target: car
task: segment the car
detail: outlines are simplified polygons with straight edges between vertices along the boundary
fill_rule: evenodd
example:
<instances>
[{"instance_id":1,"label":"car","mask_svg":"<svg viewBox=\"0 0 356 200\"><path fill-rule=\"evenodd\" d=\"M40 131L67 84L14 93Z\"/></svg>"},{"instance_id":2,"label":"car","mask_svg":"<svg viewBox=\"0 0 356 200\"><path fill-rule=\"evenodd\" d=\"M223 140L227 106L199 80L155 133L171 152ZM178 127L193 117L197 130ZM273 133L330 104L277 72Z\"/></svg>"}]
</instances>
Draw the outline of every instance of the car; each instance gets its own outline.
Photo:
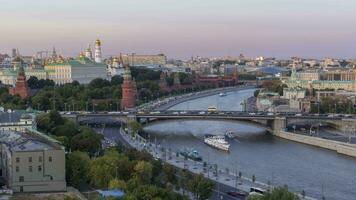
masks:
<instances>
[{"instance_id":1,"label":"car","mask_svg":"<svg viewBox=\"0 0 356 200\"><path fill-rule=\"evenodd\" d=\"M180 114L187 114L187 112L185 111L181 111Z\"/></svg>"},{"instance_id":2,"label":"car","mask_svg":"<svg viewBox=\"0 0 356 200\"><path fill-rule=\"evenodd\" d=\"M177 115L180 113L178 112L174 112L171 114Z\"/></svg>"},{"instance_id":3,"label":"car","mask_svg":"<svg viewBox=\"0 0 356 200\"><path fill-rule=\"evenodd\" d=\"M272 112L266 114L269 116L275 115L273 114L275 113L270 113Z\"/></svg>"},{"instance_id":4,"label":"car","mask_svg":"<svg viewBox=\"0 0 356 200\"><path fill-rule=\"evenodd\" d=\"M249 115L256 115L256 113L249 113Z\"/></svg>"},{"instance_id":5,"label":"car","mask_svg":"<svg viewBox=\"0 0 356 200\"><path fill-rule=\"evenodd\" d=\"M200 111L202 112L200 112L198 113L202 115L206 113L204 111Z\"/></svg>"},{"instance_id":6,"label":"car","mask_svg":"<svg viewBox=\"0 0 356 200\"><path fill-rule=\"evenodd\" d=\"M297 114L294 115L297 116L299 117L303 115L301 113L297 113Z\"/></svg>"},{"instance_id":7,"label":"car","mask_svg":"<svg viewBox=\"0 0 356 200\"><path fill-rule=\"evenodd\" d=\"M226 193L230 196L237 197L245 197L246 195L246 193L245 192L235 191L229 191Z\"/></svg>"}]
</instances>

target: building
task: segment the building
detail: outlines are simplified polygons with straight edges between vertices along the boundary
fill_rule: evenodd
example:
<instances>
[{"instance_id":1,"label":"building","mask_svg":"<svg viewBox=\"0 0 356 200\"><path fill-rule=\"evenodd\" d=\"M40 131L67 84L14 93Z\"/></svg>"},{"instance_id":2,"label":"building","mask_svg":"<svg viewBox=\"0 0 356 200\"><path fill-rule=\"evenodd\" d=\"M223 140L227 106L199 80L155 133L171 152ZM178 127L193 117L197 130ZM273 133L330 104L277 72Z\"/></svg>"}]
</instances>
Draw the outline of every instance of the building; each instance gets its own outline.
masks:
<instances>
[{"instance_id":1,"label":"building","mask_svg":"<svg viewBox=\"0 0 356 200\"><path fill-rule=\"evenodd\" d=\"M66 191L65 170L65 149L58 142L38 132L34 131L24 133L12 131L0 131L0 174L3 178L7 186L15 192L47 192Z\"/></svg>"},{"instance_id":2,"label":"building","mask_svg":"<svg viewBox=\"0 0 356 200\"><path fill-rule=\"evenodd\" d=\"M27 98L29 95L29 90L26 79L25 72L22 66L21 65L18 71L17 78L16 82L15 87L13 87L9 89L9 93L12 95L18 95L23 99Z\"/></svg>"},{"instance_id":3,"label":"building","mask_svg":"<svg viewBox=\"0 0 356 200\"><path fill-rule=\"evenodd\" d=\"M129 65L126 65L125 67L125 71L123 76L124 80L122 85L122 94L121 105L121 109L127 110L128 109L134 108L136 104L137 95L137 91L136 84L134 80L132 80L132 78L130 70Z\"/></svg>"},{"instance_id":4,"label":"building","mask_svg":"<svg viewBox=\"0 0 356 200\"><path fill-rule=\"evenodd\" d=\"M315 70L312 70L310 71L297 72L296 74L296 78L299 80L313 81L321 79L320 78L320 72L319 72Z\"/></svg>"},{"instance_id":5,"label":"building","mask_svg":"<svg viewBox=\"0 0 356 200\"><path fill-rule=\"evenodd\" d=\"M66 59L57 54L54 47L51 58L45 59L44 66L39 64L32 56L29 61L24 61L25 57L18 56L12 60L13 66L12 68L0 68L0 80L3 84L8 85L14 86L16 81L16 76L20 65L24 68L27 80L32 76L36 77L39 79L48 79L52 80L57 84L61 84L70 83L74 81L77 81L82 84L86 84L96 78L100 78L107 79L107 68L106 64L102 63L101 46L100 40L96 40L95 45L95 57L93 60L91 51L90 46L85 50L85 53L81 53L76 59Z\"/></svg>"},{"instance_id":6,"label":"building","mask_svg":"<svg viewBox=\"0 0 356 200\"><path fill-rule=\"evenodd\" d=\"M112 78L113 76L118 75L123 75L125 71L122 61L122 58L121 55L119 60L117 57L112 58L107 61L107 69L108 77Z\"/></svg>"},{"instance_id":7,"label":"building","mask_svg":"<svg viewBox=\"0 0 356 200\"><path fill-rule=\"evenodd\" d=\"M279 100L280 99L280 95L278 93L264 92L260 92L257 97L256 100L256 107L258 111L267 112L274 112L275 101Z\"/></svg>"},{"instance_id":8,"label":"building","mask_svg":"<svg viewBox=\"0 0 356 200\"><path fill-rule=\"evenodd\" d=\"M167 58L164 54L152 55L141 55L131 54L133 55L123 54L122 57L124 63L130 64L130 66L137 66L156 67L163 67L165 66L167 62Z\"/></svg>"},{"instance_id":9,"label":"building","mask_svg":"<svg viewBox=\"0 0 356 200\"><path fill-rule=\"evenodd\" d=\"M301 99L305 98L306 94L306 90L301 88L283 88L283 94L282 98L287 99Z\"/></svg>"},{"instance_id":10,"label":"building","mask_svg":"<svg viewBox=\"0 0 356 200\"><path fill-rule=\"evenodd\" d=\"M95 62L98 63L102 63L102 57L101 46L101 42L98 38L95 42Z\"/></svg>"},{"instance_id":11,"label":"building","mask_svg":"<svg viewBox=\"0 0 356 200\"><path fill-rule=\"evenodd\" d=\"M329 69L329 71L319 72L319 80L310 80L300 79L297 74L298 74L293 66L292 72L290 78L286 80L281 81L290 88L296 88L298 87L308 89L324 90L326 89L337 90L356 91L356 68L343 69L339 68Z\"/></svg>"},{"instance_id":12,"label":"building","mask_svg":"<svg viewBox=\"0 0 356 200\"><path fill-rule=\"evenodd\" d=\"M77 81L82 84L88 84L94 79L98 78L107 79L107 68L105 64L95 62L86 57L82 52L77 59L60 60L44 65L44 69L48 74L48 79L53 80L56 84L61 85L61 84L70 83L74 81Z\"/></svg>"}]
</instances>

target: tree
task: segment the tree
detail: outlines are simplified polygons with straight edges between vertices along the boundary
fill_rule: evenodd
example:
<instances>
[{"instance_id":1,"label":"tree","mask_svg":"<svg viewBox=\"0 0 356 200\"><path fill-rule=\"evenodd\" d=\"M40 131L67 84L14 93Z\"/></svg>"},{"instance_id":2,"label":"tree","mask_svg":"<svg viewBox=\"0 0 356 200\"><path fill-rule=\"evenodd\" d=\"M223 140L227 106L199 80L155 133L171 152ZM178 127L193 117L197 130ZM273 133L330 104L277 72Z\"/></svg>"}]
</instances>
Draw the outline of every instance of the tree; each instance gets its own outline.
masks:
<instances>
[{"instance_id":1,"label":"tree","mask_svg":"<svg viewBox=\"0 0 356 200\"><path fill-rule=\"evenodd\" d=\"M96 133L91 129L87 127L83 127L85 128L82 128L81 132L73 137L71 141L71 148L74 152L76 150L81 151L88 152L91 157L101 150L101 135L100 135Z\"/></svg>"},{"instance_id":2,"label":"tree","mask_svg":"<svg viewBox=\"0 0 356 200\"><path fill-rule=\"evenodd\" d=\"M116 189L125 190L126 188L126 183L122 180L120 180L116 178L112 180L109 183L109 189Z\"/></svg>"},{"instance_id":3,"label":"tree","mask_svg":"<svg viewBox=\"0 0 356 200\"><path fill-rule=\"evenodd\" d=\"M50 120L49 115L45 113L40 113L42 114L37 115L36 119L37 127L38 129L43 131L47 133L49 132L49 128Z\"/></svg>"},{"instance_id":4,"label":"tree","mask_svg":"<svg viewBox=\"0 0 356 200\"><path fill-rule=\"evenodd\" d=\"M66 179L69 184L75 187L77 187L88 182L89 180L88 176L90 167L90 159L89 157L86 153L82 152L76 151L72 153L71 153L67 156L66 163Z\"/></svg>"},{"instance_id":5,"label":"tree","mask_svg":"<svg viewBox=\"0 0 356 200\"><path fill-rule=\"evenodd\" d=\"M137 176L138 181L142 184L149 184L151 182L152 174L152 164L148 162L144 161L138 161L134 168L134 174L136 178Z\"/></svg>"},{"instance_id":6,"label":"tree","mask_svg":"<svg viewBox=\"0 0 356 200\"><path fill-rule=\"evenodd\" d=\"M101 88L105 87L110 86L110 82L107 80L105 80L101 78L97 78L93 80L89 83L89 87L94 88Z\"/></svg>"},{"instance_id":7,"label":"tree","mask_svg":"<svg viewBox=\"0 0 356 200\"><path fill-rule=\"evenodd\" d=\"M111 85L121 85L123 82L123 77L118 75L116 75L112 77L111 80Z\"/></svg>"},{"instance_id":8,"label":"tree","mask_svg":"<svg viewBox=\"0 0 356 200\"><path fill-rule=\"evenodd\" d=\"M138 133L138 132L142 130L142 127L140 123L136 121L132 120L134 121L130 121L128 124L128 128L130 129L132 135L134 135Z\"/></svg>"},{"instance_id":9,"label":"tree","mask_svg":"<svg viewBox=\"0 0 356 200\"><path fill-rule=\"evenodd\" d=\"M90 171L89 173L90 177L90 181L93 186L100 187L108 187L110 181L114 179L116 177L117 171L117 162L118 158L111 156L104 155L104 156L96 158L93 160L90 166Z\"/></svg>"},{"instance_id":10,"label":"tree","mask_svg":"<svg viewBox=\"0 0 356 200\"><path fill-rule=\"evenodd\" d=\"M257 97L260 92L260 90L255 90L254 93L254 97Z\"/></svg>"},{"instance_id":11,"label":"tree","mask_svg":"<svg viewBox=\"0 0 356 200\"><path fill-rule=\"evenodd\" d=\"M264 199L267 200L271 199L276 200L295 200L300 199L293 193L288 191L287 187L279 187L274 189L270 192L268 192L264 195Z\"/></svg>"},{"instance_id":12,"label":"tree","mask_svg":"<svg viewBox=\"0 0 356 200\"><path fill-rule=\"evenodd\" d=\"M163 166L163 171L164 179L163 179L165 183L175 183L176 181L176 171L174 167L172 165L168 164L165 163Z\"/></svg>"},{"instance_id":13,"label":"tree","mask_svg":"<svg viewBox=\"0 0 356 200\"><path fill-rule=\"evenodd\" d=\"M213 191L214 183L211 181L207 179L202 175L192 175L194 176L190 179L189 179L187 183L188 189L189 190L194 194L196 200L204 200L210 197Z\"/></svg>"},{"instance_id":14,"label":"tree","mask_svg":"<svg viewBox=\"0 0 356 200\"><path fill-rule=\"evenodd\" d=\"M34 89L38 88L38 78L34 76L30 76L30 77L27 81L28 87L32 88L30 89Z\"/></svg>"}]
</instances>

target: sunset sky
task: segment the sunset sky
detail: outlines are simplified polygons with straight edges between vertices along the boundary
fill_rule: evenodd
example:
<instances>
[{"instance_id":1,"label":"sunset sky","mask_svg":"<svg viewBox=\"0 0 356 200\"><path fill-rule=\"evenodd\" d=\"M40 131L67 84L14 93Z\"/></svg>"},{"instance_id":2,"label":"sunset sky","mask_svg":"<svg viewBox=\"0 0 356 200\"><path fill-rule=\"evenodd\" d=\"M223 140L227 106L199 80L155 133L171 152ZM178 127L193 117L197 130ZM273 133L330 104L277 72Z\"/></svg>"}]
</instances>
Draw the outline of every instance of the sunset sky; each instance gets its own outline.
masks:
<instances>
[{"instance_id":1,"label":"sunset sky","mask_svg":"<svg viewBox=\"0 0 356 200\"><path fill-rule=\"evenodd\" d=\"M50 50L54 45L62 55L75 56L91 42L92 46L98 36L102 41L104 56L116 55L120 52L143 54L151 54L164 53L171 58L188 58L192 56L221 56L226 55L237 56L240 52L249 57L264 55L280 58L286 58L294 56L322 58L326 57L347 58L356 58L356 0L351 0L55 0L0 0L0 53L10 53L12 48L19 48L21 54L31 55L40 50Z\"/></svg>"}]
</instances>

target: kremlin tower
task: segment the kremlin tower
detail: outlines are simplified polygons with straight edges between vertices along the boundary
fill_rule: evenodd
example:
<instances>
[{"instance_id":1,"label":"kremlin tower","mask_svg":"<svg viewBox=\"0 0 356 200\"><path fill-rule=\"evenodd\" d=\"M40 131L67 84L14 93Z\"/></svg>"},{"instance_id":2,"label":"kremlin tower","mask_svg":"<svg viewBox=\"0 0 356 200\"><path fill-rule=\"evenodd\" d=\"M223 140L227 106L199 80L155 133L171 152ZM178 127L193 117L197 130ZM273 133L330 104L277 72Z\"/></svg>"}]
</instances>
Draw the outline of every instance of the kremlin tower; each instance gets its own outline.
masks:
<instances>
[{"instance_id":1,"label":"kremlin tower","mask_svg":"<svg viewBox=\"0 0 356 200\"><path fill-rule=\"evenodd\" d=\"M132 78L129 66L130 65L126 64L124 73L123 78L124 76L124 80L122 86L121 84L122 90L121 109L125 110L130 109L135 107L136 103L137 93L136 84L134 80L132 80Z\"/></svg>"},{"instance_id":2,"label":"kremlin tower","mask_svg":"<svg viewBox=\"0 0 356 200\"><path fill-rule=\"evenodd\" d=\"M9 89L9 93L12 95L16 95L17 94L23 99L27 98L29 95L29 90L27 85L26 78L23 66L22 67L21 63L18 69L18 73L16 82L15 87L13 87Z\"/></svg>"},{"instance_id":3,"label":"kremlin tower","mask_svg":"<svg viewBox=\"0 0 356 200\"><path fill-rule=\"evenodd\" d=\"M102 57L101 46L101 42L98 38L95 43L95 58L94 58L96 63L101 63L102 61Z\"/></svg>"}]
</instances>

